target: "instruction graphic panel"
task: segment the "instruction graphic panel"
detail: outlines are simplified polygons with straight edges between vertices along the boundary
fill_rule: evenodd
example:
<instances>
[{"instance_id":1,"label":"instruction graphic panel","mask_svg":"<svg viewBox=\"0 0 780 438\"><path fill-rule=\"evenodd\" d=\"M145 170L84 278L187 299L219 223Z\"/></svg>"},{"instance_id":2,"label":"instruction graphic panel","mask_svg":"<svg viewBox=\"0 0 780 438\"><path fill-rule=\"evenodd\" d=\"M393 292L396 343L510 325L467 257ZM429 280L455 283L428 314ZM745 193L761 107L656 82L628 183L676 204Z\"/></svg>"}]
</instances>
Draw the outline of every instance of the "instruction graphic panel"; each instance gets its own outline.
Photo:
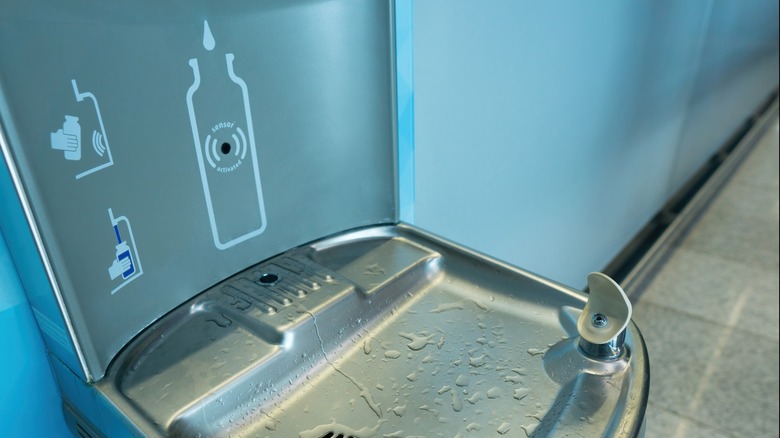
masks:
<instances>
[{"instance_id":1,"label":"instruction graphic panel","mask_svg":"<svg viewBox=\"0 0 780 438\"><path fill-rule=\"evenodd\" d=\"M50 145L52 150L61 152L64 160L63 166L72 162L76 180L111 166L114 164L97 98L92 92L80 92L75 78L71 82L76 102L83 103L77 107L73 114L64 114L64 120L62 126L50 133Z\"/></svg>"},{"instance_id":2,"label":"instruction graphic panel","mask_svg":"<svg viewBox=\"0 0 780 438\"><path fill-rule=\"evenodd\" d=\"M116 240L115 250L112 257L109 257L108 273L114 286L110 294L114 294L122 288L143 274L140 258L130 223L128 219L124 216L115 217L112 210L109 207L108 212L110 221Z\"/></svg>"},{"instance_id":3,"label":"instruction graphic panel","mask_svg":"<svg viewBox=\"0 0 780 438\"><path fill-rule=\"evenodd\" d=\"M263 233L266 227L266 219L247 84L235 74L233 65L234 55L230 52L223 56L215 52L216 42L209 27L208 22L204 22L203 47L206 51L202 56L189 60L194 80L188 91L186 99L208 216L215 247L224 250Z\"/></svg>"}]
</instances>

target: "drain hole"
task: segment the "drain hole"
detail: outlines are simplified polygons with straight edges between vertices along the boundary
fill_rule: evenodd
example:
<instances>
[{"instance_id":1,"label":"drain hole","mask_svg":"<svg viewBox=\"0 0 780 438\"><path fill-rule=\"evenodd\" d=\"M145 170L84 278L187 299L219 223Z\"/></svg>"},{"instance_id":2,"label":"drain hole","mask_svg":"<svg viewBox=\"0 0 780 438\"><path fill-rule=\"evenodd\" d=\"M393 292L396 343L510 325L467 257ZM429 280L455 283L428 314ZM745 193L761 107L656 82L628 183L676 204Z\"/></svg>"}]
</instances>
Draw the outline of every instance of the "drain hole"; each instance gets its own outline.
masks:
<instances>
[{"instance_id":1,"label":"drain hole","mask_svg":"<svg viewBox=\"0 0 780 438\"><path fill-rule=\"evenodd\" d=\"M262 284L266 285L270 285L274 284L279 280L279 276L275 274L271 273L265 273L261 275L260 275L257 281ZM330 438L332 437L327 437Z\"/></svg>"},{"instance_id":2,"label":"drain hole","mask_svg":"<svg viewBox=\"0 0 780 438\"><path fill-rule=\"evenodd\" d=\"M329 432L324 435L323 435L319 438L355 438L351 435L336 434L335 432L334 432Z\"/></svg>"}]
</instances>

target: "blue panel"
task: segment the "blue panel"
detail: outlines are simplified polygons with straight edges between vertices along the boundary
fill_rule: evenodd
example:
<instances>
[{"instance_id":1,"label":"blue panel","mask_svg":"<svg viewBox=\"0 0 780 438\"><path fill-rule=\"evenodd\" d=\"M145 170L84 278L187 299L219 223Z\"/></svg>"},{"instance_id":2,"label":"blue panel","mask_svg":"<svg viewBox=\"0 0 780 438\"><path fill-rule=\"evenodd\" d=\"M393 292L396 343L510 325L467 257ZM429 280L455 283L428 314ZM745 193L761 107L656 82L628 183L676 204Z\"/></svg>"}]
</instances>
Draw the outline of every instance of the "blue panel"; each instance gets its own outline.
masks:
<instances>
[{"instance_id":1,"label":"blue panel","mask_svg":"<svg viewBox=\"0 0 780 438\"><path fill-rule=\"evenodd\" d=\"M66 366L56 358L52 358L52 366L58 383L64 397L84 415L103 434L111 438L127 438L142 436L140 432L126 422L126 417L117 411L114 405L109 402L103 395L96 390L94 386L87 384L77 376Z\"/></svg>"},{"instance_id":2,"label":"blue panel","mask_svg":"<svg viewBox=\"0 0 780 438\"><path fill-rule=\"evenodd\" d=\"M415 224L431 231L575 287L584 287L587 272L602 269L630 240L668 199L680 142L695 87L699 87L699 61L707 58L702 46L706 40L712 2L708 0L643 2L639 1L600 1L598 8L587 2L523 2L496 0L485 2L459 2L457 8L442 0L414 3L415 159ZM745 73L742 81L769 73L748 74L755 66L770 62L757 56L750 59L732 59L731 76ZM765 80L751 89L749 101L772 90ZM735 125L744 114L745 105L723 117ZM760 33L756 38L766 43L771 34ZM741 2L734 2L722 8L739 9Z\"/></svg>"},{"instance_id":3,"label":"blue panel","mask_svg":"<svg viewBox=\"0 0 780 438\"><path fill-rule=\"evenodd\" d=\"M60 396L50 367L46 357L45 348L15 269L3 238L0 232L0 358L0 423L5 437L53 437L70 436L63 419Z\"/></svg>"},{"instance_id":4,"label":"blue panel","mask_svg":"<svg viewBox=\"0 0 780 438\"><path fill-rule=\"evenodd\" d=\"M414 219L414 106L413 79L414 70L413 61L413 0L396 0L395 5L396 82L397 102L398 167L399 217L401 221L412 223Z\"/></svg>"}]
</instances>

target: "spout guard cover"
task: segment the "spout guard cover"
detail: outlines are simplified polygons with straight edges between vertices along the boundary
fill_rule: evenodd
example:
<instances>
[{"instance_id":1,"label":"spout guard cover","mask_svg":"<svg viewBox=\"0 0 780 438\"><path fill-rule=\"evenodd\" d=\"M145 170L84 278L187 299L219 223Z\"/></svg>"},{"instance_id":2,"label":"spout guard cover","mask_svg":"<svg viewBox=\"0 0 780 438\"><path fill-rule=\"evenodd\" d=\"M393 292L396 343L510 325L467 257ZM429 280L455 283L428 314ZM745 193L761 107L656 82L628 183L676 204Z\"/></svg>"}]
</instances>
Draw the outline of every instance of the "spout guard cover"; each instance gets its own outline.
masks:
<instances>
[{"instance_id":1,"label":"spout guard cover","mask_svg":"<svg viewBox=\"0 0 780 438\"><path fill-rule=\"evenodd\" d=\"M616 337L625 330L632 316L632 307L623 289L613 280L603 273L593 272L588 275L588 284L590 292L589 298L578 320L577 326L580 336L585 340L593 344L606 344ZM596 327L592 322L598 313L606 317L606 325L602 327Z\"/></svg>"}]
</instances>

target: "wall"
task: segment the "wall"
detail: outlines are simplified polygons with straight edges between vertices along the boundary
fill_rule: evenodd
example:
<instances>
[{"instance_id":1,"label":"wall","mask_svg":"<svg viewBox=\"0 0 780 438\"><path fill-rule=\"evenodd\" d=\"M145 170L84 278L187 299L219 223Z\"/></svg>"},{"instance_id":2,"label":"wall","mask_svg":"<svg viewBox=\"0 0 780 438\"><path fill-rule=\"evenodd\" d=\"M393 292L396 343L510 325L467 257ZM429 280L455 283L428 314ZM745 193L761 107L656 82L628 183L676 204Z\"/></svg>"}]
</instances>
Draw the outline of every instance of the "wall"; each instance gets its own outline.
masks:
<instances>
[{"instance_id":1,"label":"wall","mask_svg":"<svg viewBox=\"0 0 780 438\"><path fill-rule=\"evenodd\" d=\"M714 2L697 76L686 110L686 121L677 150L677 157L669 188L673 190L679 187L717 148L731 133L738 129L745 116L766 96L767 89L778 82L778 2L753 0L742 2Z\"/></svg>"},{"instance_id":2,"label":"wall","mask_svg":"<svg viewBox=\"0 0 780 438\"><path fill-rule=\"evenodd\" d=\"M600 2L598 7L582 2L519 2L503 0L484 2L455 2L437 0L414 3L414 110L415 224L443 236L577 288L583 287L589 271L602 269L653 216L666 200L727 137L777 84L777 4L767 0L744 2L715 2L706 0L649 2L623 1Z\"/></svg>"}]
</instances>

